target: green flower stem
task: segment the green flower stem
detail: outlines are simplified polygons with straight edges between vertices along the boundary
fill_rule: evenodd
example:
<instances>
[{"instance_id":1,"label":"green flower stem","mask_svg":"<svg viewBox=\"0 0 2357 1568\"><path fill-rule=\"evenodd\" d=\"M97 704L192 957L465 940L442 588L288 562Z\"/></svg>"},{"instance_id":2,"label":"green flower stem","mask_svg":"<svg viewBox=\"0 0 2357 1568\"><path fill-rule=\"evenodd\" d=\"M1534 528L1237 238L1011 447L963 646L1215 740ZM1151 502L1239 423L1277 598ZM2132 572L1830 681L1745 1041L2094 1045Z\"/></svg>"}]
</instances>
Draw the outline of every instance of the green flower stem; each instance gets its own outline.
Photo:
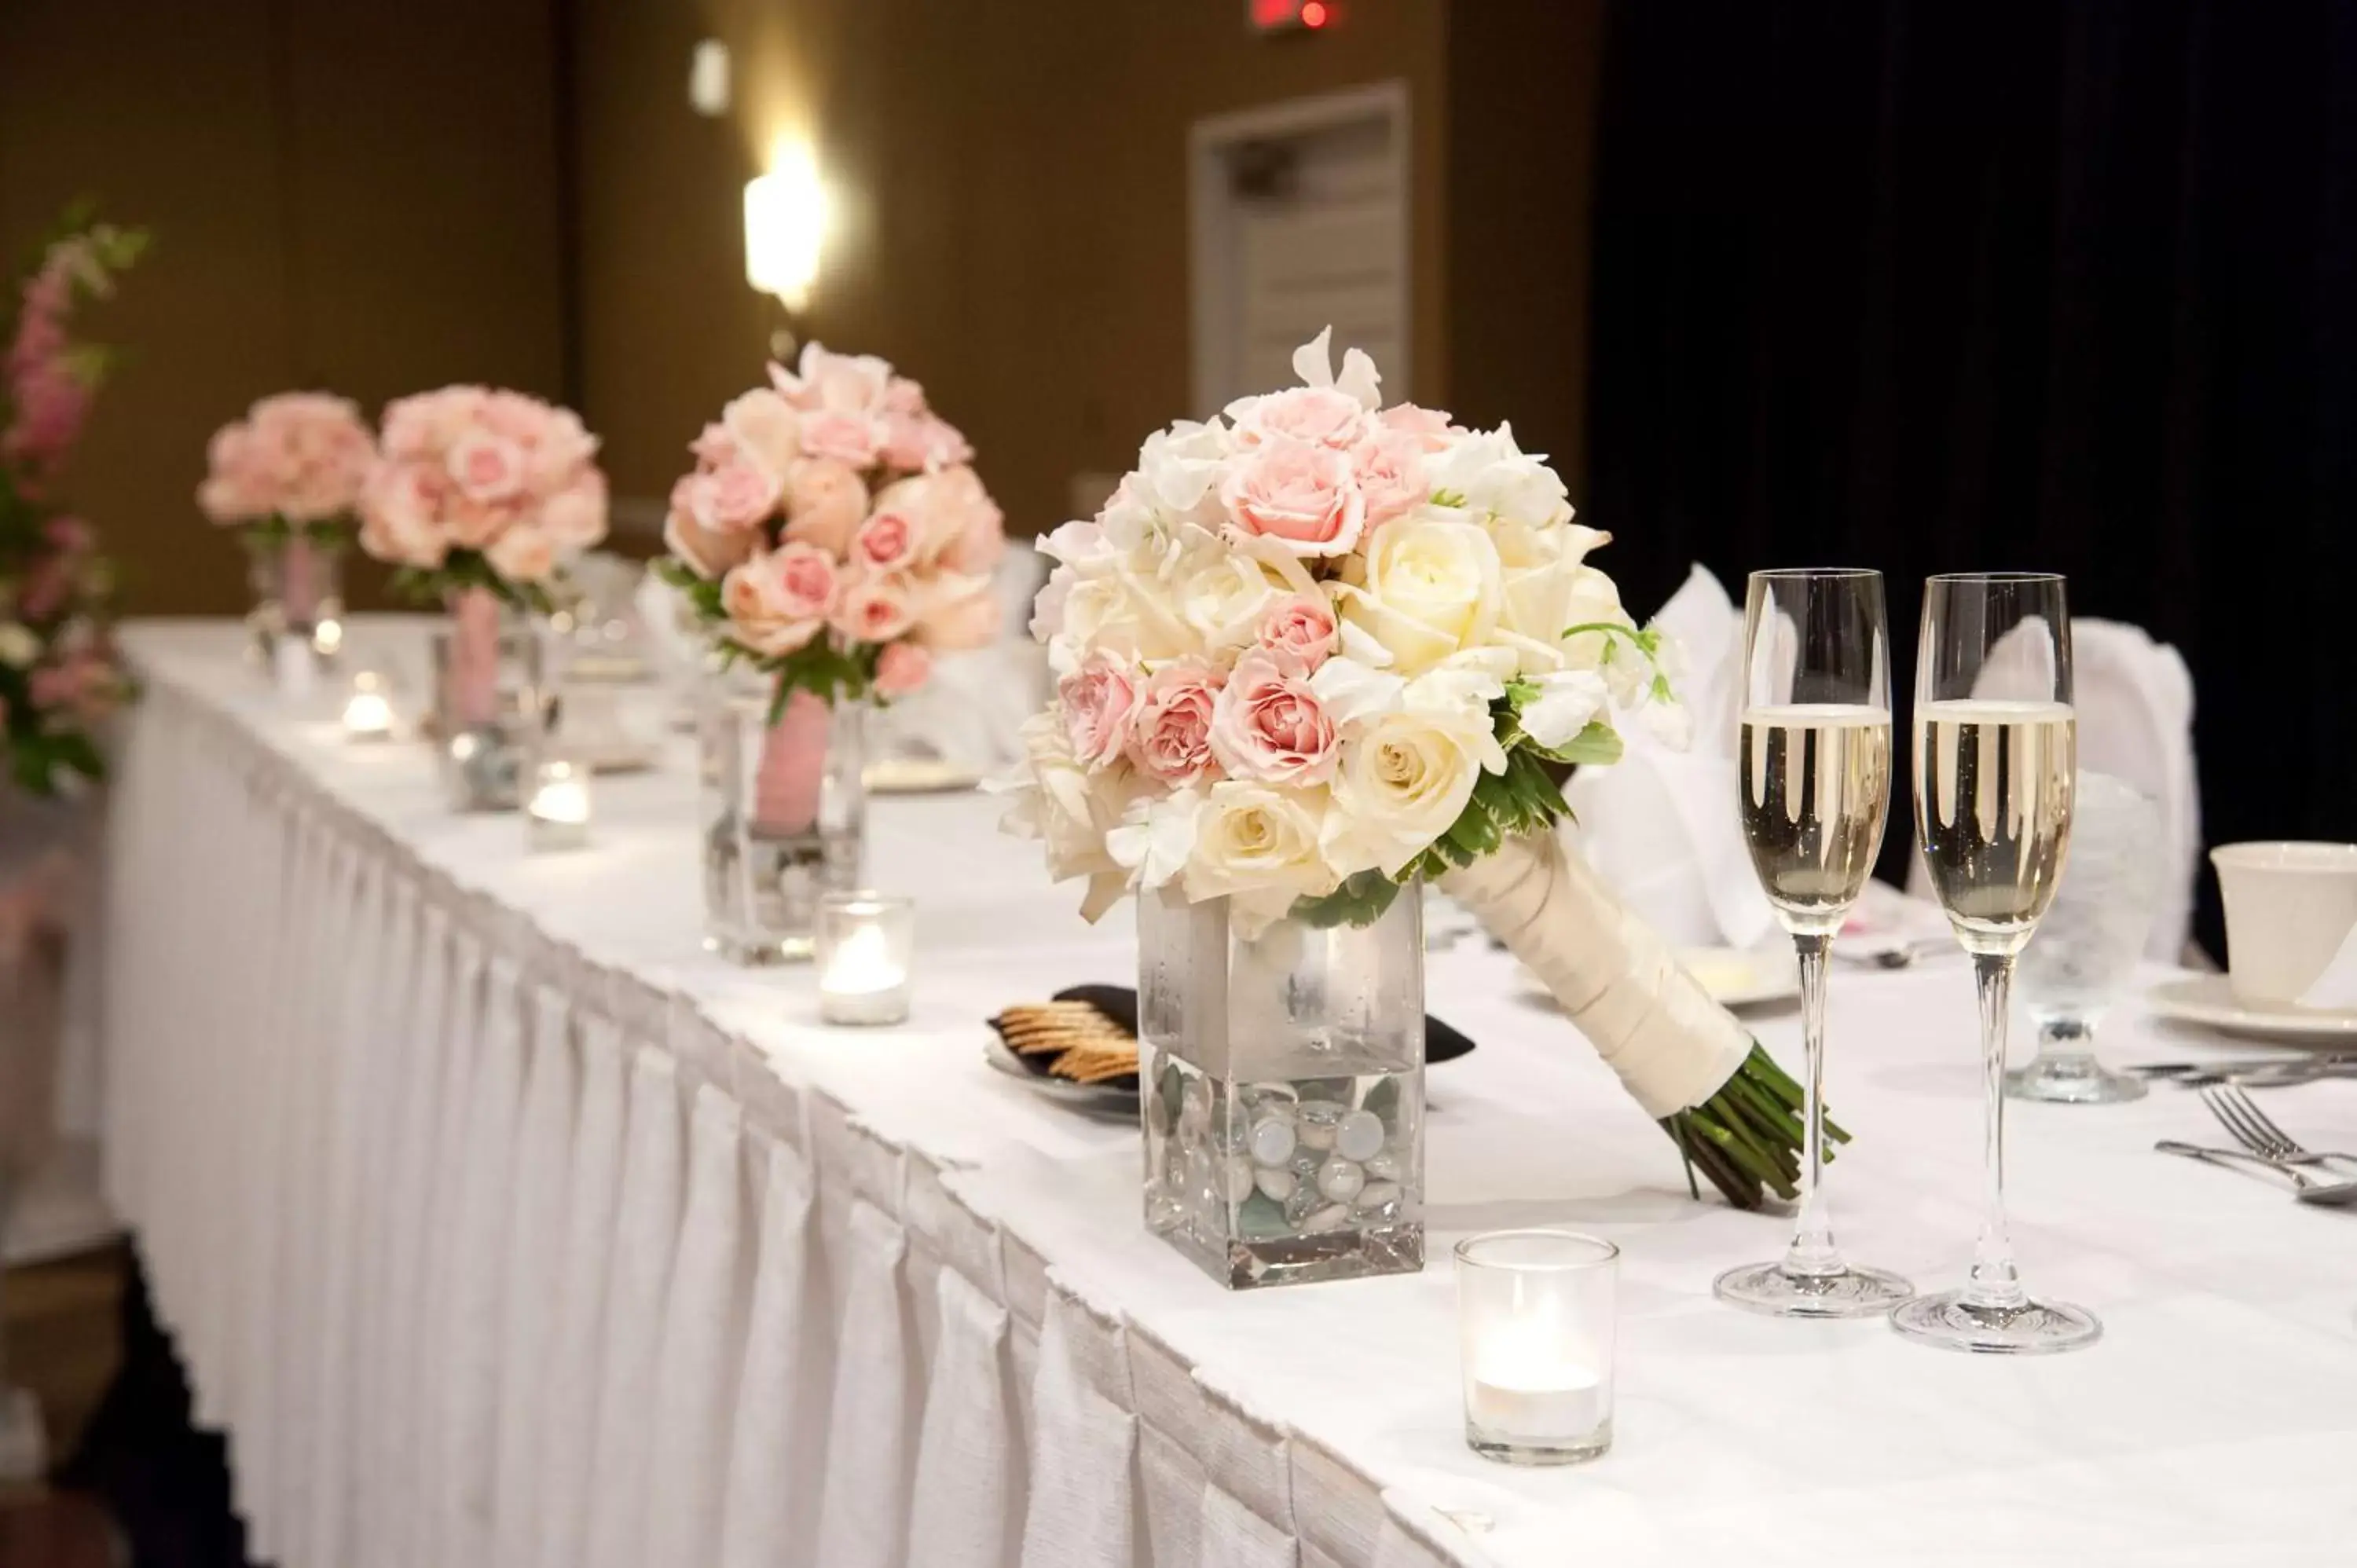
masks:
<instances>
[{"instance_id":1,"label":"green flower stem","mask_svg":"<svg viewBox=\"0 0 2357 1568\"><path fill-rule=\"evenodd\" d=\"M1803 1140L1804 1103L1800 1087L1756 1044L1736 1073L1703 1103L1663 1120L1662 1124L1688 1163L1690 1187L1695 1170L1707 1177L1733 1207L1748 1210L1762 1208L1770 1192L1786 1202L1797 1197L1798 1158ZM1846 1144L1850 1136L1827 1116L1824 1125L1829 1141Z\"/></svg>"}]
</instances>

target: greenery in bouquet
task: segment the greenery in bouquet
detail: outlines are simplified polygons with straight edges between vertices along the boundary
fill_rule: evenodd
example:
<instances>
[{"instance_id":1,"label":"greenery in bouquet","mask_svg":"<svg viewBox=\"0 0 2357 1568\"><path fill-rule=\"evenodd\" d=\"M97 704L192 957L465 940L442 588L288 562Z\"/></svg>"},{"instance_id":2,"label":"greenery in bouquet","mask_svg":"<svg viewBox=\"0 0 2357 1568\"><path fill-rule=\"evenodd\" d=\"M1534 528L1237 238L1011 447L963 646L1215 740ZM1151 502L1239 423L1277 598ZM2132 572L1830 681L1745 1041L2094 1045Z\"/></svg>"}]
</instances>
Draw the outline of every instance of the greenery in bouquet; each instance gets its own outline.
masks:
<instances>
[{"instance_id":1,"label":"greenery in bouquet","mask_svg":"<svg viewBox=\"0 0 2357 1568\"><path fill-rule=\"evenodd\" d=\"M1295 354L1301 386L1232 403L1219 417L1158 431L1096 518L1065 524L1042 543L1056 564L1032 621L1059 680L1053 701L1029 722L1008 827L1042 840L1053 876L1087 882L1082 912L1093 920L1127 893L1176 887L1189 900L1226 898L1231 924L1247 938L1284 917L1318 924L1369 922L1419 877L1442 879L1502 937L1507 904L1538 895L1511 923L1577 1022L1698 1166L1740 1205L1789 1194L1799 1114L1789 1080L1683 972L1592 878L1551 875L1564 765L1614 762L1630 723L1683 746L1691 724L1675 693L1679 650L1627 615L1611 579L1587 559L1609 536L1575 522L1565 486L1541 456L1521 451L1509 426L1477 432L1411 403L1383 406L1377 368L1356 349L1334 371L1327 332ZM1626 939L1625 972L1591 976L1565 953L1616 951L1598 933ZM1609 990L1616 999L1609 1044L1584 1007ZM1791 1123L1758 1128L1745 1112L1771 1105Z\"/></svg>"},{"instance_id":2,"label":"greenery in bouquet","mask_svg":"<svg viewBox=\"0 0 2357 1568\"><path fill-rule=\"evenodd\" d=\"M58 487L113 356L111 350L73 337L76 310L112 293L116 276L136 262L148 242L145 231L105 225L84 205L66 213L10 297L0 302L0 742L5 742L7 781L32 795L53 795L102 777L105 763L94 735L102 722L133 693L109 638L108 618L115 577L91 528L61 499Z\"/></svg>"},{"instance_id":3,"label":"greenery in bouquet","mask_svg":"<svg viewBox=\"0 0 2357 1568\"><path fill-rule=\"evenodd\" d=\"M972 467L973 450L963 435L931 410L921 387L874 356L839 354L810 343L793 370L770 365L770 384L735 397L691 445L696 466L673 486L664 533L671 555L658 569L690 603L723 666L746 663L774 680L778 712L797 690L823 700L894 699L922 687L938 655L985 646L996 638L1002 615L992 575L1006 548L1003 518Z\"/></svg>"}]
</instances>

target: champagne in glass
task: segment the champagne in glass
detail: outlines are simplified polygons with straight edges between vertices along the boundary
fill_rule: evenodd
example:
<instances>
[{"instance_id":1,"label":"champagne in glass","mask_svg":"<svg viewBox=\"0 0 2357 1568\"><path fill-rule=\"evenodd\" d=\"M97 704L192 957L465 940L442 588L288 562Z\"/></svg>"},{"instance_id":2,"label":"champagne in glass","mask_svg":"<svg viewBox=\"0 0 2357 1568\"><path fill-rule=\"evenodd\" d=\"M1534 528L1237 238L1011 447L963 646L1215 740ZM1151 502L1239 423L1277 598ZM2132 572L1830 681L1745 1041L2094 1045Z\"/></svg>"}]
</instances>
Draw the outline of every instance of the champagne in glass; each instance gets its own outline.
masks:
<instances>
[{"instance_id":1,"label":"champagne in glass","mask_svg":"<svg viewBox=\"0 0 2357 1568\"><path fill-rule=\"evenodd\" d=\"M1716 1294L1734 1305L1772 1316L1824 1318L1879 1315L1910 1295L1908 1282L1888 1272L1847 1264L1836 1248L1824 1190L1823 1079L1826 965L1832 941L1862 889L1880 849L1889 794L1890 721L1882 579L1870 570L1804 570L1754 573L1747 600L1744 691L1738 759L1741 822L1756 873L1796 949L1803 993L1806 1101L1800 1207L1792 1240L1782 1259L1733 1269L1715 1281Z\"/></svg>"},{"instance_id":2,"label":"champagne in glass","mask_svg":"<svg viewBox=\"0 0 2357 1568\"><path fill-rule=\"evenodd\" d=\"M1916 832L1939 901L1976 970L1984 1067L1986 1212L1968 1282L1962 1289L1915 1298L1892 1314L1893 1326L1906 1337L1944 1348L1992 1353L2049 1352L2081 1348L2100 1337L2100 1323L2083 1308L2031 1298L2019 1283L2007 1232L2003 1193L2003 1085L2010 989L2015 961L2055 897L2068 849L2076 776L2069 622L2061 577L2038 575L1933 576L1927 584L1917 674L1913 759Z\"/></svg>"}]
</instances>

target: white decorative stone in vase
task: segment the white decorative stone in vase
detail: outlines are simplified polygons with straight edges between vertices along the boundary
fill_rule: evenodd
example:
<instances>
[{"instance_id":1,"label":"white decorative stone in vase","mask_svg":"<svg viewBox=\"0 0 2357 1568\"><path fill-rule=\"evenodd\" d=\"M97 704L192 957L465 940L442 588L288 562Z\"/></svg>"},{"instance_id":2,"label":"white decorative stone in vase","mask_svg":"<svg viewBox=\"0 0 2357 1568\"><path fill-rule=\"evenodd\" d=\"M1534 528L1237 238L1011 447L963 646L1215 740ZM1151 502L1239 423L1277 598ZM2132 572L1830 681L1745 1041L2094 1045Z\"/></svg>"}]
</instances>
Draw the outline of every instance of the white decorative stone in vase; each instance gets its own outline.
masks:
<instances>
[{"instance_id":1,"label":"white decorative stone in vase","mask_svg":"<svg viewBox=\"0 0 2357 1568\"><path fill-rule=\"evenodd\" d=\"M1140 1069L1147 1225L1230 1289L1417 1272L1423 1266L1424 1001L1421 897L1412 885L1371 925L1319 928L1285 918L1249 940L1231 928L1227 899L1189 903L1174 889L1140 895Z\"/></svg>"}]
</instances>

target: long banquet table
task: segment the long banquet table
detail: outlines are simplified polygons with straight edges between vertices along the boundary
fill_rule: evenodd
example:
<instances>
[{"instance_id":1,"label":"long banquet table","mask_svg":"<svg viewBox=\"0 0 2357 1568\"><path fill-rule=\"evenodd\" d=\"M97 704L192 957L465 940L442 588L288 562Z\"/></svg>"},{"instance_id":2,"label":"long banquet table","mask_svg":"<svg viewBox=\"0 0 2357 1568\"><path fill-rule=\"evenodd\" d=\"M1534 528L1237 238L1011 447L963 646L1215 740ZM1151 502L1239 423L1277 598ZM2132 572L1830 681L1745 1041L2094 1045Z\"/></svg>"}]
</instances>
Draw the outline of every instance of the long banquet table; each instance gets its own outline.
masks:
<instances>
[{"instance_id":1,"label":"long banquet table","mask_svg":"<svg viewBox=\"0 0 2357 1568\"><path fill-rule=\"evenodd\" d=\"M450 815L421 746L345 745L328 700L291 704L264 690L227 624L148 622L125 635L147 693L126 726L108 853L108 1179L191 1374L199 1421L224 1429L256 1555L289 1568L1211 1564L2309 1563L2357 1562L2357 1217L2296 1206L2254 1181L2151 1153L2156 1137L2217 1138L2194 1098L2168 1089L2126 1108L2012 1108L2015 1239L2032 1285L2094 1307L2107 1337L2086 1354L2004 1362L1918 1348L1875 1322L1807 1325L1748 1317L1711 1300L1714 1273L1779 1249L1785 1221L1691 1200L1666 1142L1500 954L1469 941L1431 959L1430 1005L1481 1044L1429 1078L1429 1264L1420 1276L1229 1295L1142 1230L1134 1128L1082 1118L985 1066L983 1018L1001 1004L1133 970L1126 918L1091 929L982 797L887 798L871 803L870 880L920 898L915 1016L893 1030L822 1027L808 972L736 971L700 951L693 762L680 742L656 772L601 779L594 846L533 857L516 817ZM1835 1193L1845 1245L1928 1284L1959 1270L1977 1220L1979 1115L1969 976L1959 961L1835 974L1832 1095L1852 1130ZM1449 1244L1470 1230L1532 1222L1576 1224L1624 1248L1617 1448L1587 1467L1516 1471L1478 1460L1462 1443ZM2320 1144L2357 1147L2357 1081L2307 1086L2270 1102ZM2114 1032L2119 1055L2231 1049L2159 1029L2132 1007ZM1790 1064L1797 1023L1771 1014L1756 1027ZM409 649L416 624L388 619L355 639Z\"/></svg>"}]
</instances>

